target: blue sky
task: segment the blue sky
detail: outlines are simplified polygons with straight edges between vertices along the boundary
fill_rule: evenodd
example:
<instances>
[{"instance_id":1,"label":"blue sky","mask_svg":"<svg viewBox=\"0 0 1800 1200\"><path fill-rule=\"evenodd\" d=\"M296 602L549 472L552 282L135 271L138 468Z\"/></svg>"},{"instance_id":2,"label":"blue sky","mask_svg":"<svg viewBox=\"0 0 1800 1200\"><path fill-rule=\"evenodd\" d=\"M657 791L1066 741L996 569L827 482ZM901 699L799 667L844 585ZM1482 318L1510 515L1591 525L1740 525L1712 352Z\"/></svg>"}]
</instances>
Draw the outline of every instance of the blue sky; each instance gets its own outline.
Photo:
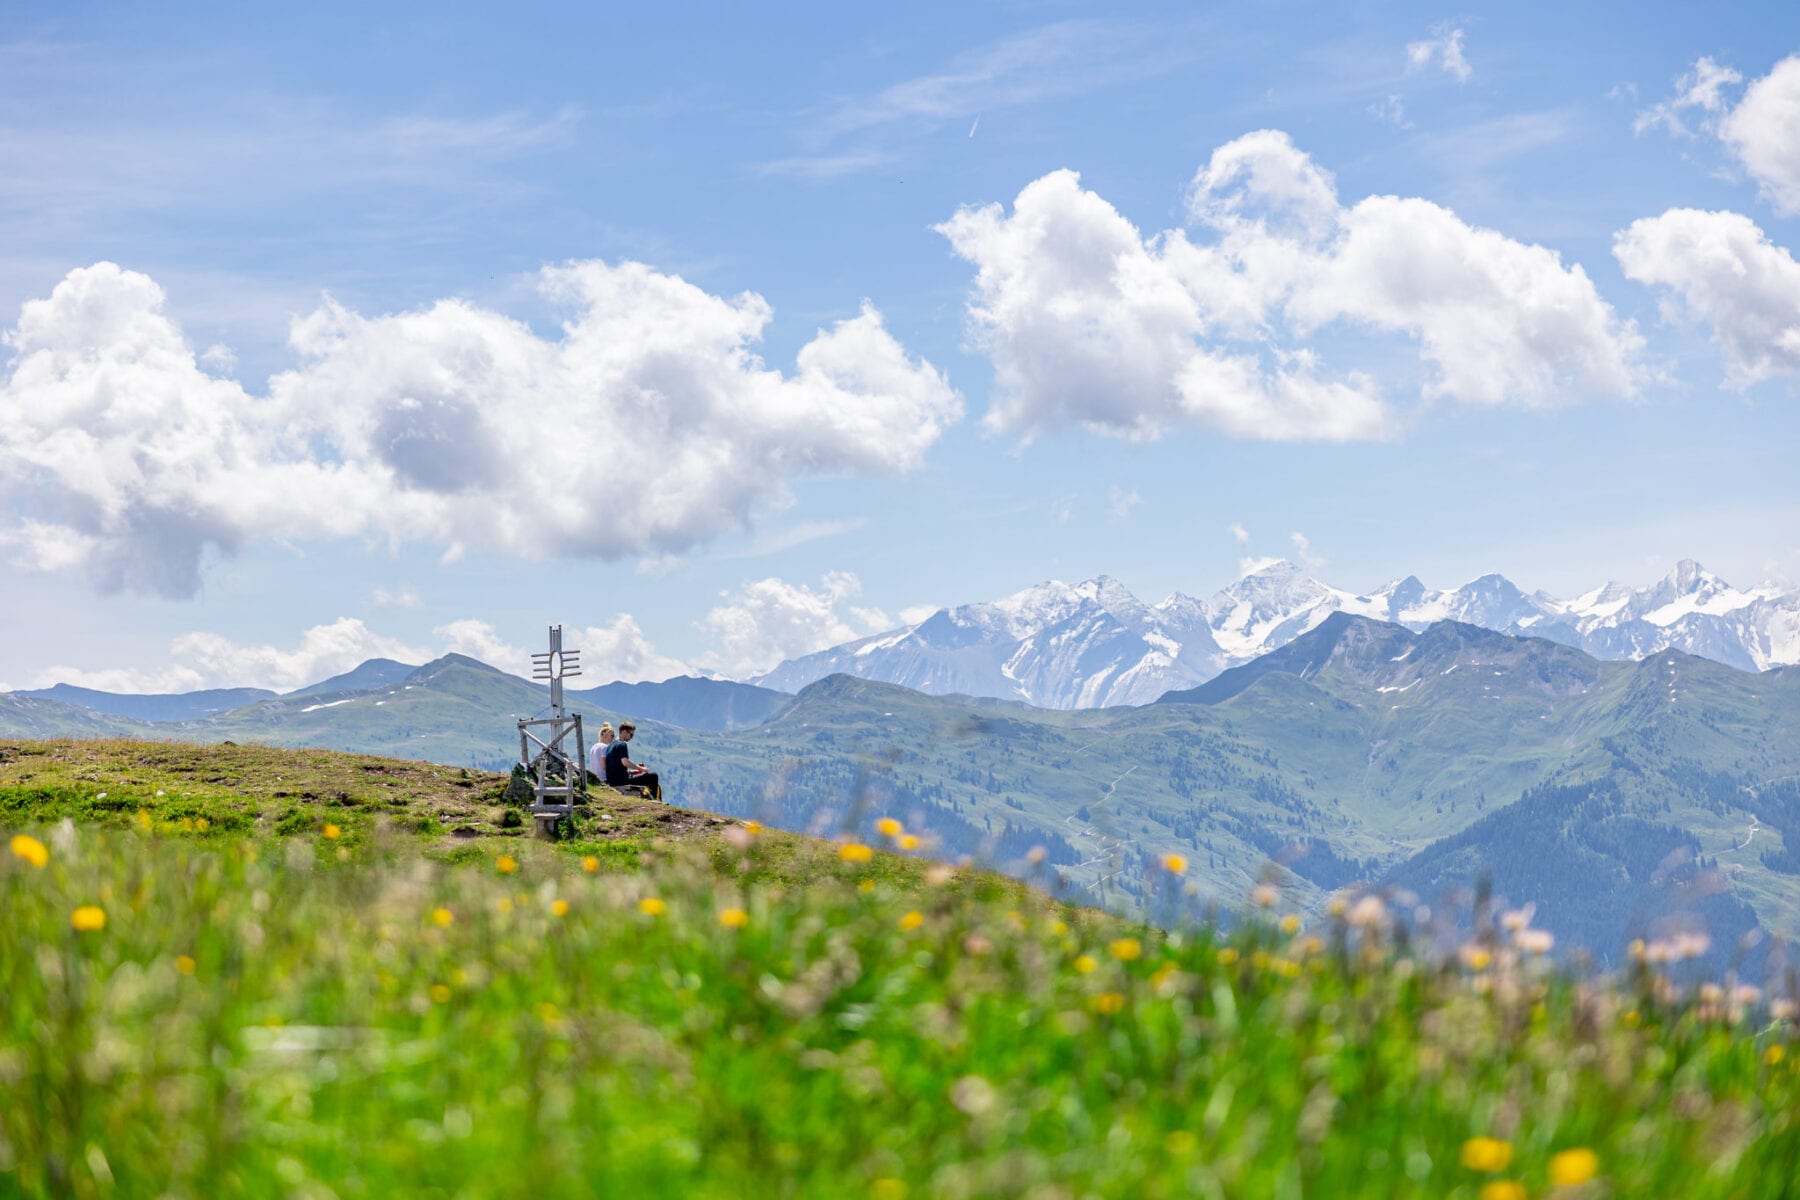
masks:
<instances>
[{"instance_id":1,"label":"blue sky","mask_svg":"<svg viewBox=\"0 0 1800 1200\"><path fill-rule=\"evenodd\" d=\"M0 18L0 415L0 579L6 594L0 685L68 680L136 690L234 684L292 687L375 654L479 653L504 666L558 620L587 645L593 682L699 667L741 674L933 606L993 598L1042 580L1111 574L1147 600L1228 585L1246 558L1285 555L1358 590L1410 573L1444 587L1492 570L1559 595L1655 577L1690 556L1736 583L1800 576L1800 498L1792 481L1800 328L1800 14L1790 5L1511 5L1484 12L1419 5L1011 5L555 7L317 5L275 13L235 6L7 5Z\"/></svg>"}]
</instances>

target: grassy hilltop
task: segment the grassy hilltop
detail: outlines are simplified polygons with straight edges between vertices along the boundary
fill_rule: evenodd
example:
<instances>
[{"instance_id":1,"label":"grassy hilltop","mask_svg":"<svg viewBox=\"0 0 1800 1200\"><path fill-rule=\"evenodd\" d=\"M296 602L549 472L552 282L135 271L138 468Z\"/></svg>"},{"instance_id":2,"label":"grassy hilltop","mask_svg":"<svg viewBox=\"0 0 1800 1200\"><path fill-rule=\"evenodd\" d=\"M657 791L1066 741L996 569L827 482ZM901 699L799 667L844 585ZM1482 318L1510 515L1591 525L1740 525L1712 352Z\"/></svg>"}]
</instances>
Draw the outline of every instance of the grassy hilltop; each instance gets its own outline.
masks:
<instances>
[{"instance_id":1,"label":"grassy hilltop","mask_svg":"<svg viewBox=\"0 0 1800 1200\"><path fill-rule=\"evenodd\" d=\"M0 1193L33 1196L330 1196L1417 1197L1789 1196L1800 1166L1800 1064L1790 991L1677 987L1664 974L1695 945L1654 943L1615 981L1560 974L1527 919L1489 913L1473 935L1440 945L1406 910L1371 894L1304 921L1289 894L1266 892L1229 937L1186 923L1164 933L899 852L912 832L886 824L868 841L820 842L698 813L673 815L602 793L576 842L536 843L506 827L498 775L362 756L246 747L20 742L0 746L0 901L8 917L0 964L9 992L0 1031ZM1164 858L1155 888L1177 896L1192 864Z\"/></svg>"},{"instance_id":2,"label":"grassy hilltop","mask_svg":"<svg viewBox=\"0 0 1800 1200\"><path fill-rule=\"evenodd\" d=\"M580 701L587 721L639 717L639 745L683 805L796 830L853 828L865 837L881 812L931 831L947 855L972 854L1024 875L1031 850L1097 902L1119 910L1154 911L1161 855L1183 853L1199 892L1225 906L1242 899L1273 858L1290 870L1293 893L1315 915L1333 890L1357 880L1404 883L1437 904L1446 890L1488 875L1515 906L1531 900L1564 940L1619 965L1632 938L1654 938L1676 923L1703 923L1713 932L1717 967L1750 931L1800 936L1800 669L1751 673L1671 652L1637 663L1600 661L1563 645L1445 622L1421 633L1340 613L1280 650L1153 706L1065 712L964 697L941 697L840 675L816 683L748 729L720 716L742 697L712 695L716 729L681 728L610 709L601 700L651 704L661 685L597 690ZM502 765L518 753L512 720L544 709L544 689L467 658L451 656L362 690L277 698L196 720L149 722L101 715L39 697L0 696L0 736L121 736L317 746L463 765ZM679 692L713 693L716 681L686 680Z\"/></svg>"}]
</instances>

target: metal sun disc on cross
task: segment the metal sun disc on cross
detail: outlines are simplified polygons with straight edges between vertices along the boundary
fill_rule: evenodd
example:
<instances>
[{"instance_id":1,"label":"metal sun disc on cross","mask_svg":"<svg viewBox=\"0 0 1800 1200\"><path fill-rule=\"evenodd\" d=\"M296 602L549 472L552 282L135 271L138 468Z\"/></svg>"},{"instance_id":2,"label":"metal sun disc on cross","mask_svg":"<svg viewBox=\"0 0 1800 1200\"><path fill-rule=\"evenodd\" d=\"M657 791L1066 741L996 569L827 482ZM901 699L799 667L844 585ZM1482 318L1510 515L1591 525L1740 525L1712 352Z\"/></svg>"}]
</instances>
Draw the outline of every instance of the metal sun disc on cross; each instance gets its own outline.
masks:
<instances>
[{"instance_id":1,"label":"metal sun disc on cross","mask_svg":"<svg viewBox=\"0 0 1800 1200\"><path fill-rule=\"evenodd\" d=\"M549 649L545 652L531 654L534 680L546 680L550 682L552 706L560 712L562 705L562 679L580 675L579 650L565 650L562 645L562 627L558 625L549 628Z\"/></svg>"}]
</instances>

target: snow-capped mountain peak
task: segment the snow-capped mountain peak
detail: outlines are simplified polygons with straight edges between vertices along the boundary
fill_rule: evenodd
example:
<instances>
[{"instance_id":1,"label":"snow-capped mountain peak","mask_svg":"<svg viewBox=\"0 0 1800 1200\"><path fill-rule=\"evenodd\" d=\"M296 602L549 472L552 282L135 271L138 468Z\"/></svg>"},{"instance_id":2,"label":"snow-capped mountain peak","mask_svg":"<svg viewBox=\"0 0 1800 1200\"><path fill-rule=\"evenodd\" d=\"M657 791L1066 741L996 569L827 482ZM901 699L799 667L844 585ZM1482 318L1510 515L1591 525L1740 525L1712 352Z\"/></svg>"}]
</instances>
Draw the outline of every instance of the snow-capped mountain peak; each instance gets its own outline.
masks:
<instances>
[{"instance_id":1,"label":"snow-capped mountain peak","mask_svg":"<svg viewBox=\"0 0 1800 1200\"><path fill-rule=\"evenodd\" d=\"M1193 686L1217 673L1227 663L1201 613L1148 607L1115 579L1103 575L1074 585L1050 580L994 601L942 609L917 625L785 662L759 679L763 685L792 691L836 671L939 692L1016 699L1051 708L1148 703L1172 688Z\"/></svg>"},{"instance_id":2,"label":"snow-capped mountain peak","mask_svg":"<svg viewBox=\"0 0 1800 1200\"><path fill-rule=\"evenodd\" d=\"M1306 574L1299 566L1284 559L1261 564L1204 602L1203 607L1218 646L1235 659L1248 659L1309 631L1333 611L1344 610L1375 616L1376 601L1332 588Z\"/></svg>"},{"instance_id":3,"label":"snow-capped mountain peak","mask_svg":"<svg viewBox=\"0 0 1800 1200\"><path fill-rule=\"evenodd\" d=\"M1510 634L1547 637L1603 658L1639 658L1671 647L1751 670L1800 661L1800 590L1770 585L1739 591L1692 560L1683 560L1664 579L1640 589L1613 582L1567 601L1521 589L1501 574L1484 575L1452 590L1434 590L1412 575L1362 595L1332 587L1287 560L1266 560L1205 600L1178 592L1148 607L1118 581L1103 575L1074 585L1050 580L995 601L940 610L921 623L787 662L754 682L793 691L836 670L933 691L1013 698L1051 708L1146 703L1167 690L1196 686L1226 668L1278 649L1340 611L1421 630L1446 619Z\"/></svg>"}]
</instances>

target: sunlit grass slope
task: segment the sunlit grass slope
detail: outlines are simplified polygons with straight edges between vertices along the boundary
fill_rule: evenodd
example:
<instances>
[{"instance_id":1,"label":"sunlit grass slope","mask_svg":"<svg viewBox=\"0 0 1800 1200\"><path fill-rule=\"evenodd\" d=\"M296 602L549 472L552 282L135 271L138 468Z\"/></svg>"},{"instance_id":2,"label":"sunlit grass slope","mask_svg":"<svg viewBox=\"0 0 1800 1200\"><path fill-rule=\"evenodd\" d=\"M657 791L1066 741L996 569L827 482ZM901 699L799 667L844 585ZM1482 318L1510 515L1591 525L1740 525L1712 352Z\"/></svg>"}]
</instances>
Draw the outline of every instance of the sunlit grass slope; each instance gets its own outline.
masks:
<instances>
[{"instance_id":1,"label":"sunlit grass slope","mask_svg":"<svg viewBox=\"0 0 1800 1200\"><path fill-rule=\"evenodd\" d=\"M1556 975L1529 930L1488 927L1460 946L1410 950L1395 912L1371 896L1308 928L1274 894L1227 939L1202 928L1159 934L948 867L726 823L651 842L629 858L483 833L445 862L445 838L366 811L277 834L258 779L240 756L240 779L193 786L195 811L113 809L75 785L23 808L14 770L44 747L24 745L5 766L0 1046L0 1193L39 1196L1242 1196L1415 1197L1789 1196L1800 1164L1800 1084L1789 1000L1726 990L1679 994L1644 965L1616 985ZM325 792L324 771L360 771L362 759L325 755L314 779L283 758L282 788ZM140 766L152 801L176 792ZM445 805L461 790L456 768L443 770ZM1171 889L1185 863L1163 864Z\"/></svg>"},{"instance_id":2,"label":"sunlit grass slope","mask_svg":"<svg viewBox=\"0 0 1800 1200\"><path fill-rule=\"evenodd\" d=\"M0 824L13 828L47 825L66 818L88 826L215 840L329 835L334 854L404 860L422 856L444 862L491 861L498 852L570 863L592 854L609 868L634 866L645 851L683 843L720 855L731 848L722 836L743 822L596 787L578 814L575 837L552 848L530 842L530 821L503 802L508 776L458 767L339 752L250 745L66 740L0 742ZM838 844L769 829L757 869L770 878L805 879L836 858ZM901 884L918 882L928 864L916 857L882 856L876 874ZM969 872L968 879L1004 895L1023 895L1025 885L984 872Z\"/></svg>"}]
</instances>

